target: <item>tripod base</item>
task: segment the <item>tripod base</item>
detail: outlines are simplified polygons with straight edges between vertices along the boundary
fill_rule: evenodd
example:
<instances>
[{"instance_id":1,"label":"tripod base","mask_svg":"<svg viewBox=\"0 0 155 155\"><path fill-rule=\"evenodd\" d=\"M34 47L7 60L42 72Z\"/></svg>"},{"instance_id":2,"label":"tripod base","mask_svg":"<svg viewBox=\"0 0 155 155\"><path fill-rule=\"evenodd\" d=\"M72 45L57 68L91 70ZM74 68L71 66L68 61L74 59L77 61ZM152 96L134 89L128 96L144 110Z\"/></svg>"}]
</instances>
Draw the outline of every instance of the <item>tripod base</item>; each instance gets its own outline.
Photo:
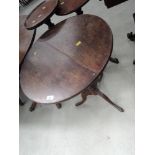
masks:
<instances>
[{"instance_id":1,"label":"tripod base","mask_svg":"<svg viewBox=\"0 0 155 155\"><path fill-rule=\"evenodd\" d=\"M85 90L81 93L82 101L79 102L74 105L78 106L81 105L87 100L87 96L90 95L98 95L104 99L115 108L121 112L124 112L124 109L118 105L116 104L112 101L110 101L112 100L97 88L97 82L101 81L100 80L100 76L99 78L95 83L90 86Z\"/></svg>"}]
</instances>

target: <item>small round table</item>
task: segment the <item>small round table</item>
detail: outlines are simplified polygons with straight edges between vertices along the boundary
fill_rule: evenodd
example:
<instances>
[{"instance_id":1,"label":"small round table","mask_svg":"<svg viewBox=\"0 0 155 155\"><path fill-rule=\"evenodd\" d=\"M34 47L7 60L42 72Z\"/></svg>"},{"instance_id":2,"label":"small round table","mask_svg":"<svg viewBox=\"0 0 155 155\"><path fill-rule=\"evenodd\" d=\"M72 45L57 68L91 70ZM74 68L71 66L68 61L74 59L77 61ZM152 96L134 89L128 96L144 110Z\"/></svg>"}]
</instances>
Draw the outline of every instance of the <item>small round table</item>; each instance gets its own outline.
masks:
<instances>
[{"instance_id":1,"label":"small round table","mask_svg":"<svg viewBox=\"0 0 155 155\"><path fill-rule=\"evenodd\" d=\"M58 4L58 0L47 0L45 1L44 1L41 3L30 13L25 22L25 27L28 29L34 29L40 26L45 23L46 24L47 24L49 28L53 26L55 24L51 23L50 18L54 13L57 5Z\"/></svg>"},{"instance_id":2,"label":"small round table","mask_svg":"<svg viewBox=\"0 0 155 155\"><path fill-rule=\"evenodd\" d=\"M48 104L52 103L56 104L59 109L62 102L71 98L76 95L81 94L83 100L76 104L76 106L83 104L86 99L88 95L99 95L120 111L123 112L124 110L113 102L97 88L97 84L102 78L103 71L110 58L112 52L113 40L112 33L110 28L105 21L98 17L93 15L78 15L80 16L75 16L63 21L56 25L50 30L44 33L36 42L26 57L21 69L20 77L20 81L21 87L24 93L30 100L34 101L30 109L32 111L35 107L37 103Z\"/></svg>"},{"instance_id":3,"label":"small round table","mask_svg":"<svg viewBox=\"0 0 155 155\"><path fill-rule=\"evenodd\" d=\"M75 12L77 13L77 15L83 14L83 10L82 12L81 7L85 5L89 0L59 0L58 5L56 10L56 14L59 15L65 15Z\"/></svg>"},{"instance_id":4,"label":"small round table","mask_svg":"<svg viewBox=\"0 0 155 155\"><path fill-rule=\"evenodd\" d=\"M21 15L19 18L19 65L21 64L26 54L30 48L34 40L36 32L35 30L27 30L24 25L24 23L27 17L26 15Z\"/></svg>"}]
</instances>

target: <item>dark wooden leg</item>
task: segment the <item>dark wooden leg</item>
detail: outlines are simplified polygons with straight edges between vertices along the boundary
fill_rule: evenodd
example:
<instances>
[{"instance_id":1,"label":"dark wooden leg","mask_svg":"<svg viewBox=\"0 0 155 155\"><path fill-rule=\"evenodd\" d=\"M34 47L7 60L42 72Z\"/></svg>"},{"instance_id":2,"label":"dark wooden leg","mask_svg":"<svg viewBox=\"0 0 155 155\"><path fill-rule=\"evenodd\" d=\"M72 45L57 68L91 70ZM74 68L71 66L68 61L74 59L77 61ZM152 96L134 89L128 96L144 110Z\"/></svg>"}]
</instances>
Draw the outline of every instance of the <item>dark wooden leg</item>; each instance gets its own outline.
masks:
<instances>
[{"instance_id":1,"label":"dark wooden leg","mask_svg":"<svg viewBox=\"0 0 155 155\"><path fill-rule=\"evenodd\" d=\"M35 102L34 101L29 109L30 112L31 110L31 112L35 110L37 103Z\"/></svg>"},{"instance_id":2,"label":"dark wooden leg","mask_svg":"<svg viewBox=\"0 0 155 155\"><path fill-rule=\"evenodd\" d=\"M20 98L19 97L19 105L22 106L26 103L22 102Z\"/></svg>"},{"instance_id":3,"label":"dark wooden leg","mask_svg":"<svg viewBox=\"0 0 155 155\"><path fill-rule=\"evenodd\" d=\"M131 41L135 41L135 34L134 34L131 32L127 34L127 38Z\"/></svg>"},{"instance_id":4,"label":"dark wooden leg","mask_svg":"<svg viewBox=\"0 0 155 155\"><path fill-rule=\"evenodd\" d=\"M121 112L124 112L124 109L110 100L109 97L108 97L102 92L97 88L96 89L97 94L103 98L110 104Z\"/></svg>"},{"instance_id":5,"label":"dark wooden leg","mask_svg":"<svg viewBox=\"0 0 155 155\"><path fill-rule=\"evenodd\" d=\"M59 110L62 106L61 103L56 103L56 106Z\"/></svg>"},{"instance_id":6,"label":"dark wooden leg","mask_svg":"<svg viewBox=\"0 0 155 155\"><path fill-rule=\"evenodd\" d=\"M24 2L20 0L21 1L19 1L22 6L25 6L25 3Z\"/></svg>"},{"instance_id":7,"label":"dark wooden leg","mask_svg":"<svg viewBox=\"0 0 155 155\"><path fill-rule=\"evenodd\" d=\"M82 92L81 95L82 99L83 100L75 104L77 106L81 105L86 101L87 97L87 93L86 92Z\"/></svg>"},{"instance_id":8,"label":"dark wooden leg","mask_svg":"<svg viewBox=\"0 0 155 155\"><path fill-rule=\"evenodd\" d=\"M135 60L133 60L133 65L135 65Z\"/></svg>"},{"instance_id":9,"label":"dark wooden leg","mask_svg":"<svg viewBox=\"0 0 155 155\"><path fill-rule=\"evenodd\" d=\"M119 62L120 61L116 58L114 58L110 57L109 61L113 63L114 63L118 64Z\"/></svg>"},{"instance_id":10,"label":"dark wooden leg","mask_svg":"<svg viewBox=\"0 0 155 155\"><path fill-rule=\"evenodd\" d=\"M76 9L76 14L78 15L83 14L83 12L81 8L80 7L77 11Z\"/></svg>"},{"instance_id":11,"label":"dark wooden leg","mask_svg":"<svg viewBox=\"0 0 155 155\"><path fill-rule=\"evenodd\" d=\"M46 22L45 20L45 24L48 26L48 30L49 29L55 25L54 22L53 24L49 18Z\"/></svg>"},{"instance_id":12,"label":"dark wooden leg","mask_svg":"<svg viewBox=\"0 0 155 155\"><path fill-rule=\"evenodd\" d=\"M98 95L105 99L105 100L117 109L121 112L124 112L124 109L122 108L121 107L110 100L109 97L108 97L102 92L98 89L97 84L98 83L94 83L94 84L89 87L91 88L89 88L91 93L89 94L94 95Z\"/></svg>"},{"instance_id":13,"label":"dark wooden leg","mask_svg":"<svg viewBox=\"0 0 155 155\"><path fill-rule=\"evenodd\" d=\"M76 103L76 106L78 106L82 104L86 101L88 95L98 95L105 99L106 101L114 107L121 112L124 112L124 109L110 100L106 95L97 88L97 81L94 82L94 83L85 90L84 89L84 93L83 91L81 95L82 97L82 101L78 103Z\"/></svg>"}]
</instances>

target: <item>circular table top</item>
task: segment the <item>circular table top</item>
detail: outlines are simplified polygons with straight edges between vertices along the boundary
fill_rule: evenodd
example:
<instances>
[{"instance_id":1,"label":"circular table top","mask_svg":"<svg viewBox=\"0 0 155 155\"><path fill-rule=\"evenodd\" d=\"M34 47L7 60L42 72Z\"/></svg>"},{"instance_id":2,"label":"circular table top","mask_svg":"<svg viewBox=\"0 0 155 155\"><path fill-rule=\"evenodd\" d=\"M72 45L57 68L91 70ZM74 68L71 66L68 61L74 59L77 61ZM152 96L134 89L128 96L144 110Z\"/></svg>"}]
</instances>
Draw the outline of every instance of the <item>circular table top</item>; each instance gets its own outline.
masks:
<instances>
[{"instance_id":1,"label":"circular table top","mask_svg":"<svg viewBox=\"0 0 155 155\"><path fill-rule=\"evenodd\" d=\"M27 97L33 101L40 103L55 103L63 101L68 99L78 94L90 85L98 76L104 68L108 61L112 51L112 41L113 41L111 29L104 20L96 16L92 15L79 15L67 19L59 23L50 30L49 30L42 35L39 40L35 42L35 43L27 55L22 66L20 76L20 81L21 87L24 93Z\"/></svg>"},{"instance_id":2,"label":"circular table top","mask_svg":"<svg viewBox=\"0 0 155 155\"><path fill-rule=\"evenodd\" d=\"M56 11L57 16L58 15L66 15L76 11L76 10L80 8L88 2L90 0L59 0Z\"/></svg>"},{"instance_id":3,"label":"circular table top","mask_svg":"<svg viewBox=\"0 0 155 155\"><path fill-rule=\"evenodd\" d=\"M24 25L24 23L26 19L27 16L25 15L21 15L19 18L19 63L20 65L22 61L27 52L31 46L34 40L35 36L35 30L27 30Z\"/></svg>"},{"instance_id":4,"label":"circular table top","mask_svg":"<svg viewBox=\"0 0 155 155\"><path fill-rule=\"evenodd\" d=\"M45 21L46 20L52 16L58 3L58 0L48 0L44 1L41 3L30 13L25 22L25 27L28 29L34 29L43 24Z\"/></svg>"}]
</instances>

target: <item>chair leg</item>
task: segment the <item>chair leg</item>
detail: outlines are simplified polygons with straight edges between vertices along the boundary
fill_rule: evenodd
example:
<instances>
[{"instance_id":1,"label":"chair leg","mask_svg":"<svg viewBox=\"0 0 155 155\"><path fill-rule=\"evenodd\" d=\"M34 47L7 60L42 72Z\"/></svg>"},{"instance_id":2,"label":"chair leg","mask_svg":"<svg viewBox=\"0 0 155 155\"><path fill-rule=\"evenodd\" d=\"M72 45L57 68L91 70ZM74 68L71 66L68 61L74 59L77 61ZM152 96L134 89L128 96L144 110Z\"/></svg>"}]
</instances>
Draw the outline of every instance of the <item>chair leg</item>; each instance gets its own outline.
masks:
<instances>
[{"instance_id":1,"label":"chair leg","mask_svg":"<svg viewBox=\"0 0 155 155\"><path fill-rule=\"evenodd\" d=\"M86 101L88 95L98 95L104 99L110 104L114 107L121 112L124 112L124 109L110 100L110 98L108 97L102 92L98 89L97 84L98 80L98 78L95 82L81 93L82 99L83 100L77 103L76 102L76 106L78 106L82 104Z\"/></svg>"},{"instance_id":2,"label":"chair leg","mask_svg":"<svg viewBox=\"0 0 155 155\"><path fill-rule=\"evenodd\" d=\"M110 101L112 100L108 97L102 92L97 88L96 90L97 94L103 98L110 104L114 107L121 112L124 112L124 109L118 105L116 104L112 101Z\"/></svg>"}]
</instances>

